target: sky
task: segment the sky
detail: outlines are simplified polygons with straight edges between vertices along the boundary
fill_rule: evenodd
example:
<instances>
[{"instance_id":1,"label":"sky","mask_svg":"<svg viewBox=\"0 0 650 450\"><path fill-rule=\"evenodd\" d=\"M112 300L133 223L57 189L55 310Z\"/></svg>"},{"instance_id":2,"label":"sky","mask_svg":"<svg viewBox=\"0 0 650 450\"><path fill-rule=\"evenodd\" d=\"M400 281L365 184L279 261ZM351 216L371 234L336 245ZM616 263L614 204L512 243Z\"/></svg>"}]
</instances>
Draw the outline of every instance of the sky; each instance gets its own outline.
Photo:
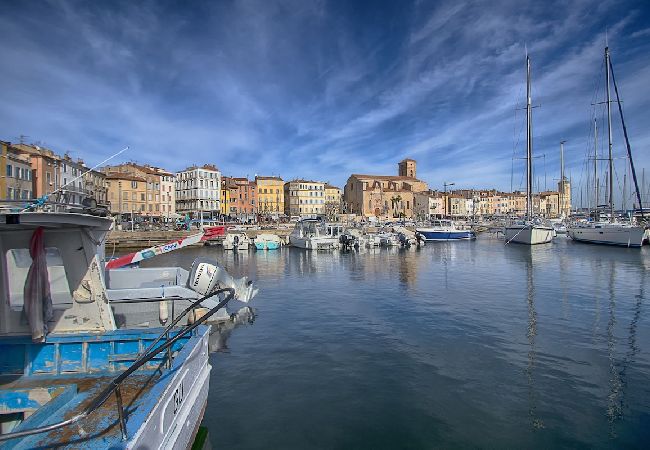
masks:
<instances>
[{"instance_id":1,"label":"sky","mask_svg":"<svg viewBox=\"0 0 650 450\"><path fill-rule=\"evenodd\" d=\"M525 52L532 64L533 125L536 187L551 189L559 177L559 142L565 139L565 169L576 191L586 183L588 155L594 152L593 118L598 118L598 149L606 149L604 105L591 106L604 100L604 46L608 40L637 170L650 167L650 3L617 1L361 1L310 1L306 0L175 2L163 1L6 1L0 1L0 140L37 142L61 153L68 151L93 166L128 146L111 164L132 160L176 171L193 164L213 163L229 176L280 175L286 180L298 177L326 181L342 187L351 173L396 175L398 161L408 157L418 160L417 175L436 190L451 182L458 188L521 189L524 185L525 124ZM618 114L613 115L617 187L622 183L625 149Z\"/></svg>"}]
</instances>

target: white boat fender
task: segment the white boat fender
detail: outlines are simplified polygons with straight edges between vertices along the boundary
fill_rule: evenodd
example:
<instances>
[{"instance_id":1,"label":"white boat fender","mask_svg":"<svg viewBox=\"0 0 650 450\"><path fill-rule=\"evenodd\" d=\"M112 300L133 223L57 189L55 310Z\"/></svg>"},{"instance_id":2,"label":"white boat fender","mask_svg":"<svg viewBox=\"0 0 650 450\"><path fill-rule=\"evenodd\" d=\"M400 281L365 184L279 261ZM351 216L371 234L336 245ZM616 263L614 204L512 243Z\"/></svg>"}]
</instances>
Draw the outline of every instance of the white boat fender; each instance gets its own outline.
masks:
<instances>
[{"instance_id":1,"label":"white boat fender","mask_svg":"<svg viewBox=\"0 0 650 450\"><path fill-rule=\"evenodd\" d=\"M161 297L163 299L159 304L159 316L160 322L164 325L167 321L169 317L168 308L168 303L165 299L165 296L164 285L161 285L162 292Z\"/></svg>"}]
</instances>

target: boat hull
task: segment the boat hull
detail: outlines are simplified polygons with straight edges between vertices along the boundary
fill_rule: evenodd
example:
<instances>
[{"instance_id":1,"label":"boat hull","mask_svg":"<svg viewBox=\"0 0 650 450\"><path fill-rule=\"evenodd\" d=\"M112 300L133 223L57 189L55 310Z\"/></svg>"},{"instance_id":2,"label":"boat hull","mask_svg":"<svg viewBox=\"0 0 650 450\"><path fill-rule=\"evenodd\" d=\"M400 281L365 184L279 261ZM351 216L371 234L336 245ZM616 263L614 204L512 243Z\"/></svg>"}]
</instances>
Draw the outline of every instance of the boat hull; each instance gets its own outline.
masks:
<instances>
[{"instance_id":1,"label":"boat hull","mask_svg":"<svg viewBox=\"0 0 650 450\"><path fill-rule=\"evenodd\" d=\"M527 225L525 226L514 226L505 228L505 237L506 243L515 243L527 245L537 245L551 242L555 234L553 228L549 227L533 225Z\"/></svg>"},{"instance_id":2,"label":"boat hull","mask_svg":"<svg viewBox=\"0 0 650 450\"><path fill-rule=\"evenodd\" d=\"M476 239L476 235L473 231L469 230L454 230L456 231L419 229L415 230L422 235L426 241L439 241L462 240L471 240Z\"/></svg>"},{"instance_id":3,"label":"boat hull","mask_svg":"<svg viewBox=\"0 0 650 450\"><path fill-rule=\"evenodd\" d=\"M586 243L605 245L620 246L636 248L641 248L645 234L645 230L641 227L627 226L615 227L617 226L608 226L600 227L596 226L594 227L572 227L568 229L568 234L574 241Z\"/></svg>"},{"instance_id":4,"label":"boat hull","mask_svg":"<svg viewBox=\"0 0 650 450\"><path fill-rule=\"evenodd\" d=\"M329 250L337 248L338 244L338 240L334 238L306 237L302 237L290 236L290 244L295 247L306 249L315 250Z\"/></svg>"}]
</instances>

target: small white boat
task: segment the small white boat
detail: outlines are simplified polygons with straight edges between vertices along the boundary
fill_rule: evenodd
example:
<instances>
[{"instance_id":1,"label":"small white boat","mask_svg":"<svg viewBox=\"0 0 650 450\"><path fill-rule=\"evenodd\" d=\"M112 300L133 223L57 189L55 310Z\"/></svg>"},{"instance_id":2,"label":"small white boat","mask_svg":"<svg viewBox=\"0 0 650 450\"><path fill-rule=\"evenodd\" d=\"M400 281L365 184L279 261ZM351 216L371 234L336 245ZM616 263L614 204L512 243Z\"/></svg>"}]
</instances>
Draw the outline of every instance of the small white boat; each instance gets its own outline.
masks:
<instances>
[{"instance_id":1,"label":"small white boat","mask_svg":"<svg viewBox=\"0 0 650 450\"><path fill-rule=\"evenodd\" d=\"M275 250L280 248L282 242L279 236L272 234L268 234L264 233L259 235L255 237L254 242L255 246L257 250Z\"/></svg>"},{"instance_id":2,"label":"small white boat","mask_svg":"<svg viewBox=\"0 0 650 450\"><path fill-rule=\"evenodd\" d=\"M384 232L379 234L380 244L381 247L387 247L400 246L400 241L399 237L397 233L389 232Z\"/></svg>"},{"instance_id":3,"label":"small white boat","mask_svg":"<svg viewBox=\"0 0 650 450\"><path fill-rule=\"evenodd\" d=\"M222 244L224 250L234 250L236 251L243 250L241 251L248 250L250 245L251 241L247 234L243 232L228 232L223 239Z\"/></svg>"},{"instance_id":4,"label":"small white boat","mask_svg":"<svg viewBox=\"0 0 650 450\"><path fill-rule=\"evenodd\" d=\"M295 227L289 236L289 241L292 246L305 249L324 250L329 250L339 248L339 235L332 235L331 225L329 229L326 223L316 219L304 219L296 223Z\"/></svg>"}]
</instances>

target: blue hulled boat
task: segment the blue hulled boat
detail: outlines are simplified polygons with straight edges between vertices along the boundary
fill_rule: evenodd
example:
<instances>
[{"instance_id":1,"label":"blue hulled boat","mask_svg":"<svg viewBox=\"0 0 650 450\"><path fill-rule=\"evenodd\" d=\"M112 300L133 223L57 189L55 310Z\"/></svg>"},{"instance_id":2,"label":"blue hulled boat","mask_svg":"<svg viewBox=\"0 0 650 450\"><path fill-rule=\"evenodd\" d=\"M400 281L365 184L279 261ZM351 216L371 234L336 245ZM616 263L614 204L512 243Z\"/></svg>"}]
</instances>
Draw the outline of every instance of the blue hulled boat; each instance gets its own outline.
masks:
<instances>
[{"instance_id":1,"label":"blue hulled boat","mask_svg":"<svg viewBox=\"0 0 650 450\"><path fill-rule=\"evenodd\" d=\"M0 357L0 448L188 448L194 441L207 401L209 383L208 340L210 327L202 324L236 295L233 288L218 289L214 281L215 269L204 261L193 268L188 285L198 296L169 317L164 328L118 329L106 287L103 266L103 242L113 220L84 214L45 212L0 213L0 246L3 256L0 260ZM187 319L209 297L219 302ZM159 305L160 299L142 298L134 300Z\"/></svg>"},{"instance_id":2,"label":"blue hulled boat","mask_svg":"<svg viewBox=\"0 0 650 450\"><path fill-rule=\"evenodd\" d=\"M458 227L450 220L435 220L430 227L421 228L417 228L416 232L423 236L426 241L439 241L462 240L471 240L476 238L475 232L470 229L463 229Z\"/></svg>"}]
</instances>

